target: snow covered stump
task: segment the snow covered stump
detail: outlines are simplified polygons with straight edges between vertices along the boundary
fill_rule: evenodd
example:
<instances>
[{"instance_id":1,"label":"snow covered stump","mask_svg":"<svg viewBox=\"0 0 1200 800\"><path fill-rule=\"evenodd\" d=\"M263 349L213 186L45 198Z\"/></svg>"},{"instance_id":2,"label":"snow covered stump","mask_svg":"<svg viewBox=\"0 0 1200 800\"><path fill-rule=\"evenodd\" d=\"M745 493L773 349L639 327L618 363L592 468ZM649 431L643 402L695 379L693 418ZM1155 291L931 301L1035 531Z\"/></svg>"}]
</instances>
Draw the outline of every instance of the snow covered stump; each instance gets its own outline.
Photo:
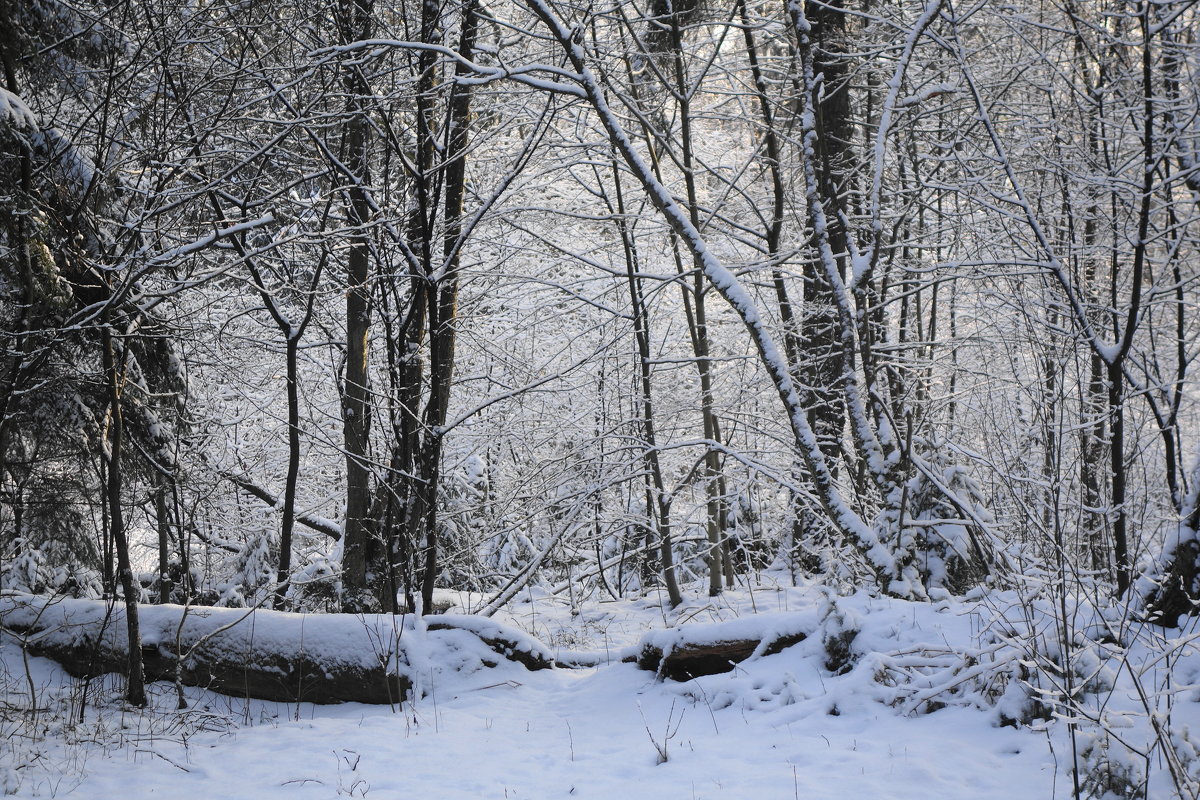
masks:
<instances>
[{"instance_id":1,"label":"snow covered stump","mask_svg":"<svg viewBox=\"0 0 1200 800\"><path fill-rule=\"evenodd\" d=\"M399 704L433 671L467 672L493 667L504 661L515 661L532 670L551 667L554 659L544 645L529 636L486 619L462 616L441 616L429 624L410 616L290 613L273 611L161 605L141 607L142 648L148 680L169 680L234 696L283 702ZM57 599L26 595L0 596L0 625L23 636L29 653L55 659L75 678L122 671L127 647L121 608L101 601Z\"/></svg>"}]
</instances>

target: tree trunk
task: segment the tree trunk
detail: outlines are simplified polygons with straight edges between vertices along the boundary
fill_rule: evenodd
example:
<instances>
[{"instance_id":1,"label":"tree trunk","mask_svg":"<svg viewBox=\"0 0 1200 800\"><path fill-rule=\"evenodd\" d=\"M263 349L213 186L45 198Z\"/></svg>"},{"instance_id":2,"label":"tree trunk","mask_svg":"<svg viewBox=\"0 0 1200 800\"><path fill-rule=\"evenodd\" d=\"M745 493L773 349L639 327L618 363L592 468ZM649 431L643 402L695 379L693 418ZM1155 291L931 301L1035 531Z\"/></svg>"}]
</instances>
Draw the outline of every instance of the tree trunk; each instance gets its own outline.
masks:
<instances>
[{"instance_id":1,"label":"tree trunk","mask_svg":"<svg viewBox=\"0 0 1200 800\"><path fill-rule=\"evenodd\" d=\"M129 704L138 707L145 707L147 703L139 630L138 604L140 585L134 580L122 506L122 456L124 429L121 397L125 375L123 367L123 347L119 365L111 324L107 322L103 327L103 364L108 391L109 417L107 449L107 487L106 491L109 513L110 532L117 558L118 578L122 591L126 614L127 636L126 670L127 678L126 699Z\"/></svg>"},{"instance_id":2,"label":"tree trunk","mask_svg":"<svg viewBox=\"0 0 1200 800\"><path fill-rule=\"evenodd\" d=\"M803 385L805 377L798 367L802 362L802 336L793 301L789 294L781 264L786 196L782 164L782 149L766 81L760 63L758 50L744 0L739 1L743 36L759 111L766 155L765 164L769 172L771 187L771 216L764 231L768 259L771 265L771 283L779 317L785 353L793 380ZM822 567L814 545L820 524L817 518L817 510L810 507L801 493L793 489L789 498L791 523L786 555L795 579L795 565L814 573ZM804 471L802 461L797 455L792 466L792 475L798 484Z\"/></svg>"},{"instance_id":3,"label":"tree trunk","mask_svg":"<svg viewBox=\"0 0 1200 800\"><path fill-rule=\"evenodd\" d=\"M848 246L843 214L847 212L844 201L852 176L852 140L854 128L851 110L846 56L843 51L845 36L845 14L840 0L828 3L806 2L806 13L811 26L815 73L820 76L822 93L815 106L818 181L828 220L827 235L839 271L844 277ZM801 398L823 451L836 471L846 417L841 385L845 367L842 349L836 298L820 254L814 246L804 260L804 301L799 338L804 357L799 363Z\"/></svg>"},{"instance_id":4,"label":"tree trunk","mask_svg":"<svg viewBox=\"0 0 1200 800\"><path fill-rule=\"evenodd\" d=\"M693 273L690 291L682 280L679 285L684 289L684 302L693 354L700 385L700 409L705 440L710 443L705 452L703 473L706 498L706 525L708 545L709 596L721 594L725 544L725 483L719 450L713 445L721 441L721 432L713 395L713 370L711 340L708 331L706 295L708 287L701 271ZM671 50L674 84L670 89L675 101L681 128L679 137L680 157L690 220L697 230L701 229L698 194L695 177L696 160L693 150L692 112L681 25L685 11L677 10L669 14ZM674 237L673 244L678 272L683 273L683 260L679 254L680 242Z\"/></svg>"},{"instance_id":5,"label":"tree trunk","mask_svg":"<svg viewBox=\"0 0 1200 800\"><path fill-rule=\"evenodd\" d=\"M668 602L673 609L682 603L674 561L674 554L671 536L670 505L665 488L658 448L653 405L651 355L648 322L640 280L637 276L639 262L636 242L628 228L620 172L614 159L612 168L616 199L616 218L624 253L638 359L643 449L642 456L647 472L647 513L654 519L663 581L668 593Z\"/></svg>"},{"instance_id":6,"label":"tree trunk","mask_svg":"<svg viewBox=\"0 0 1200 800\"><path fill-rule=\"evenodd\" d=\"M375 601L368 589L368 551L370 544L371 471L368 460L369 454L371 402L369 382L369 336L371 321L370 248L368 225L371 215L368 197L370 129L366 115L370 90L358 64L345 63L342 67L342 80L347 96L346 118L342 125L345 164L353 182L344 192L344 208L351 231L346 265L346 350L342 406L344 447L346 455L346 497L343 560L343 609L347 611L365 611L374 607ZM343 44L368 37L372 29L373 0L338 0L337 19Z\"/></svg>"},{"instance_id":7,"label":"tree trunk","mask_svg":"<svg viewBox=\"0 0 1200 800\"><path fill-rule=\"evenodd\" d=\"M281 514L280 543L275 608L286 609L287 582L291 572L291 552L296 513L296 496L301 452L300 431L298 352L301 330L288 331L286 343L288 451L288 459Z\"/></svg>"},{"instance_id":8,"label":"tree trunk","mask_svg":"<svg viewBox=\"0 0 1200 800\"><path fill-rule=\"evenodd\" d=\"M467 84L456 81L451 87L447 104L444 177L445 183L442 275L435 292L430 294L430 394L424 414L425 434L422 450L417 494L419 501L414 507L410 520L423 523L425 538L422 589L423 608L432 608L432 596L438 568L438 542L437 503L442 445L452 385L457 326L457 307L463 243L463 211L466 188L466 168L470 126L471 92ZM465 59L471 59L478 31L477 4L471 0L461 10L462 19L458 52ZM466 78L471 71L460 62L456 67L456 78Z\"/></svg>"}]
</instances>

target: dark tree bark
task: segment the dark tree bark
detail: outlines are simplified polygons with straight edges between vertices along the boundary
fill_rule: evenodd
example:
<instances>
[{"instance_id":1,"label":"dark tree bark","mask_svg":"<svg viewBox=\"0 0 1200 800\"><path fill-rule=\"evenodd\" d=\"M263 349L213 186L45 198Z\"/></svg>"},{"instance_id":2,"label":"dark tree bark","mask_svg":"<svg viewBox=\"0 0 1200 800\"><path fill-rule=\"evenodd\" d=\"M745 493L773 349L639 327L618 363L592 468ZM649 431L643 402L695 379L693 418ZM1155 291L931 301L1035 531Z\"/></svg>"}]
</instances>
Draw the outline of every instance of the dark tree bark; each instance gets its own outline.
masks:
<instances>
[{"instance_id":1,"label":"dark tree bark","mask_svg":"<svg viewBox=\"0 0 1200 800\"><path fill-rule=\"evenodd\" d=\"M139 630L138 605L140 585L134 580L122 506L122 482L123 472L121 463L124 434L124 422L121 399L125 377L123 348L118 352L110 322L103 326L103 365L108 392L109 414L107 437L107 484L106 491L109 514L110 532L117 558L118 580L121 587L126 614L128 645L126 656L127 687L125 696L128 703L137 707L145 707L147 703Z\"/></svg>"},{"instance_id":2,"label":"dark tree bark","mask_svg":"<svg viewBox=\"0 0 1200 800\"><path fill-rule=\"evenodd\" d=\"M826 207L828 240L837 261L838 271L844 276L848 251L847 232L844 215L848 212L846 198L853 176L852 141L855 127L852 117L847 55L843 52L846 33L846 14L841 0L829 2L805 2L806 14L811 26L814 69L823 91L815 109L817 132L816 140L819 190ZM801 402L808 411L810 422L830 463L835 469L841 450L841 439L846 419L841 387L845 367L836 299L820 255L814 246L805 258L803 270L804 292L799 338L804 357L799 363Z\"/></svg>"},{"instance_id":3,"label":"dark tree bark","mask_svg":"<svg viewBox=\"0 0 1200 800\"><path fill-rule=\"evenodd\" d=\"M421 588L422 608L432 608L432 596L438 568L438 542L437 497L443 439L452 385L457 327L457 308L464 231L463 215L466 186L466 167L470 128L471 92L467 84L457 81L450 88L447 104L445 147L444 229L442 239L442 273L435 292L430 294L429 319L430 343L430 392L424 414L425 433L420 457L417 499L410 513L410 521L424 525L424 561ZM478 32L477 4L472 0L463 6L458 52L465 60L471 57ZM460 63L455 67L456 78L466 78L470 69Z\"/></svg>"},{"instance_id":4,"label":"dark tree bark","mask_svg":"<svg viewBox=\"0 0 1200 800\"><path fill-rule=\"evenodd\" d=\"M369 461L371 402L369 379L369 337L372 315L370 248L371 207L368 195L370 127L367 117L370 89L360 65L349 60L342 65L342 83L347 96L342 132L343 159L351 179L342 196L347 223L351 229L346 258L346 346L342 396L343 438L346 462L346 500L344 530L342 607L347 611L367 611L377 604L368 587L368 549L370 545L371 472ZM373 27L373 0L339 0L335 13L341 42L348 43L370 37Z\"/></svg>"},{"instance_id":5,"label":"dark tree bark","mask_svg":"<svg viewBox=\"0 0 1200 800\"><path fill-rule=\"evenodd\" d=\"M628 660L635 660L639 668L654 671L662 677L677 681L688 681L700 676L729 672L757 651L763 656L776 654L807 639L808 634L804 632L794 632L766 638L726 638L718 639L704 638L700 641L683 640L666 651L653 644L644 644L636 657Z\"/></svg>"}]
</instances>

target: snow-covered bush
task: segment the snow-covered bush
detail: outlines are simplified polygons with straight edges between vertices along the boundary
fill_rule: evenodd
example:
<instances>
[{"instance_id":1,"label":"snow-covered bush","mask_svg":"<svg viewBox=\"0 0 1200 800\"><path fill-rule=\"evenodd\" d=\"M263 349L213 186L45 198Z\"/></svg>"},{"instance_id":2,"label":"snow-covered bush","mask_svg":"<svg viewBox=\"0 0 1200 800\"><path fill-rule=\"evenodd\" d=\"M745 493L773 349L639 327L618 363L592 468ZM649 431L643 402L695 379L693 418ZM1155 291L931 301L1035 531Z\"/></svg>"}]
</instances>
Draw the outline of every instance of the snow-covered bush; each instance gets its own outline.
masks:
<instances>
[{"instance_id":1,"label":"snow-covered bush","mask_svg":"<svg viewBox=\"0 0 1200 800\"><path fill-rule=\"evenodd\" d=\"M1146 758L1133 751L1117 736L1108 731L1101 730L1085 737L1080 750L1080 785L1083 797L1093 800L1143 800L1146 796Z\"/></svg>"},{"instance_id":2,"label":"snow-covered bush","mask_svg":"<svg viewBox=\"0 0 1200 800\"><path fill-rule=\"evenodd\" d=\"M881 539L888 543L897 560L897 574L888 591L902 597L922 598L935 589L960 595L984 581L989 575L990 544L978 526L992 522L982 487L965 467L945 461L943 446L935 439L921 447L923 457L928 459L925 469L916 471L907 481L892 490L885 509L875 522Z\"/></svg>"},{"instance_id":3,"label":"snow-covered bush","mask_svg":"<svg viewBox=\"0 0 1200 800\"><path fill-rule=\"evenodd\" d=\"M76 559L62 553L63 547L52 540L38 544L23 538L17 538L5 546L6 552L0 555L0 589L35 594L65 595L72 597L98 597L101 592L101 578L94 568L82 564Z\"/></svg>"},{"instance_id":4,"label":"snow-covered bush","mask_svg":"<svg viewBox=\"0 0 1200 800\"><path fill-rule=\"evenodd\" d=\"M271 537L265 533L249 538L232 558L226 568L230 577L215 586L220 596L215 605L238 608L260 603L273 588L276 575L273 567L277 562L277 556L273 551Z\"/></svg>"}]
</instances>

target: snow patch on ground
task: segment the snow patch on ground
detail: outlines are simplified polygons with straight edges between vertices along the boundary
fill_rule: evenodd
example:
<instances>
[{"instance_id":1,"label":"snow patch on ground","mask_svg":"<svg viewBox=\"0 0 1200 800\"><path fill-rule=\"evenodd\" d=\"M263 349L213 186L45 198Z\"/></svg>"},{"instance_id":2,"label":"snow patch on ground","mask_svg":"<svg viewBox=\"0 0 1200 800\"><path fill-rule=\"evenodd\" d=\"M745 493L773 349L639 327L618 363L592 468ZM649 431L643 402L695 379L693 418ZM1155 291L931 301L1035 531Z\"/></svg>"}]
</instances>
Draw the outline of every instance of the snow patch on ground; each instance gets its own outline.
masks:
<instances>
[{"instance_id":1,"label":"snow patch on ground","mask_svg":"<svg viewBox=\"0 0 1200 800\"><path fill-rule=\"evenodd\" d=\"M500 625L521 627L560 658L573 653L595 666L533 672L506 660L493 669L457 669L453 647L427 654L443 666L424 675L424 696L396 710L387 706L284 704L225 697L197 689L184 689L190 709L176 712L173 687L153 685L153 708L144 714L121 709L116 679L94 680L86 691L45 659L23 658L16 639L5 634L0 645L5 693L0 788L19 797L117 797L136 784L139 796L188 796L198 793L228 798L433 797L450 798L849 798L1051 798L1071 796L1071 750L1064 723L1034 719L1017 727L1005 726L998 706L1008 690L1028 694L1018 678L994 683L1019 665L1011 630L992 632L999 617L990 603L949 600L923 605L870 596L835 597L818 588L759 586L665 610L656 597L578 606L535 589L497 614ZM808 628L805 641L776 655L754 655L726 673L676 683L619 660L645 638L661 643L675 642L678 625L692 625L693 637L751 635ZM1126 713L1128 741L1136 747L1148 740L1132 684L1117 684L1102 695L1108 714ZM1138 760L1083 724L1077 744L1121 765ZM1182 737L1198 724L1193 690L1174 705L1171 723ZM1178 682L1200 674L1200 660L1181 644L1171 670ZM1151 797L1171 797L1160 753L1149 760ZM458 619L453 622L486 637L490 621ZM457 611L477 606L479 598L460 596Z\"/></svg>"}]
</instances>

